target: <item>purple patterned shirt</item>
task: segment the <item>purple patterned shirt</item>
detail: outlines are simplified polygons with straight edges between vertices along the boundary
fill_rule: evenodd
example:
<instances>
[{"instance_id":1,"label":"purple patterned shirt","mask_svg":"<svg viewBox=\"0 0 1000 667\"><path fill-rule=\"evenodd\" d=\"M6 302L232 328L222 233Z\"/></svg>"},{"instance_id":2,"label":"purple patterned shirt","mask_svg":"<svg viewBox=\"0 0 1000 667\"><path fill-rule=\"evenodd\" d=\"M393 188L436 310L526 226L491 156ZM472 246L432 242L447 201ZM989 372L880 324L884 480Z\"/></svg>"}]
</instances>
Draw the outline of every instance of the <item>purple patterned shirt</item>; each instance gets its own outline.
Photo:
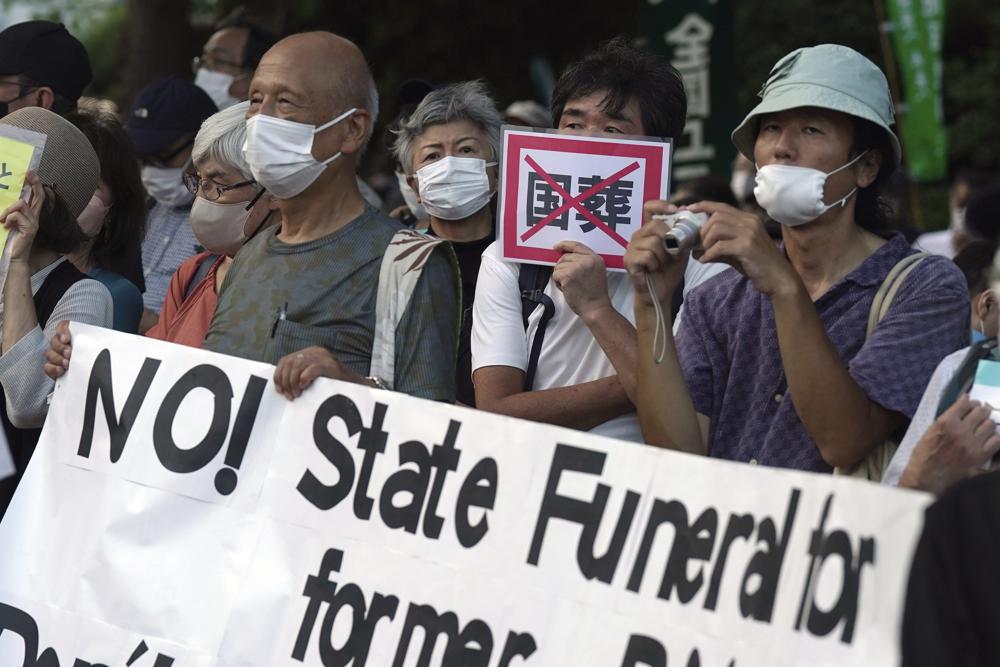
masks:
<instances>
[{"instance_id":1,"label":"purple patterned shirt","mask_svg":"<svg viewBox=\"0 0 1000 667\"><path fill-rule=\"evenodd\" d=\"M726 271L692 291L684 302L685 313L677 337L678 356L695 409L711 419L709 454L714 457L813 471L831 471L797 415L788 389L779 348L772 304L736 271ZM934 369L946 355L969 344L969 299L963 275L949 259L936 256L926 257L903 282L890 309L867 343L864 338L871 304L886 275L899 260L914 252L900 234L894 236L814 303L829 338L854 379L871 401L911 418Z\"/></svg>"}]
</instances>

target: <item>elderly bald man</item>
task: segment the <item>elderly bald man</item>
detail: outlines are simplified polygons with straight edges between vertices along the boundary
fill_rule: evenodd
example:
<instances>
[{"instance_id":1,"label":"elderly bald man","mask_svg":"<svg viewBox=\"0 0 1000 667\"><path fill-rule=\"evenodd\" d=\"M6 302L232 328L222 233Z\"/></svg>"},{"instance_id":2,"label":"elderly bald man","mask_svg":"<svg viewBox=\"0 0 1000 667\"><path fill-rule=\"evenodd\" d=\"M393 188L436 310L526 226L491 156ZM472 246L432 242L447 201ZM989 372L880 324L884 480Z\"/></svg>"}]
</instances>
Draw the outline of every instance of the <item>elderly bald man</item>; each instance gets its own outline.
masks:
<instances>
[{"instance_id":1,"label":"elderly bald man","mask_svg":"<svg viewBox=\"0 0 1000 667\"><path fill-rule=\"evenodd\" d=\"M355 171L361 155L372 134L378 103L375 85L362 53L352 42L328 32L295 34L278 42L263 57L252 80L244 152L256 181L274 195L283 218L280 225L259 234L237 253L219 296L218 305L204 348L222 353L277 364L274 380L279 391L291 399L296 397L320 376L383 387L381 378L369 376L376 331L376 299L382 258L400 224L367 205L358 189ZM410 301L395 329L393 389L432 400L453 401L458 302L457 283L448 248L439 245L428 255ZM54 337L46 370L69 364L68 336L66 330Z\"/></svg>"}]
</instances>

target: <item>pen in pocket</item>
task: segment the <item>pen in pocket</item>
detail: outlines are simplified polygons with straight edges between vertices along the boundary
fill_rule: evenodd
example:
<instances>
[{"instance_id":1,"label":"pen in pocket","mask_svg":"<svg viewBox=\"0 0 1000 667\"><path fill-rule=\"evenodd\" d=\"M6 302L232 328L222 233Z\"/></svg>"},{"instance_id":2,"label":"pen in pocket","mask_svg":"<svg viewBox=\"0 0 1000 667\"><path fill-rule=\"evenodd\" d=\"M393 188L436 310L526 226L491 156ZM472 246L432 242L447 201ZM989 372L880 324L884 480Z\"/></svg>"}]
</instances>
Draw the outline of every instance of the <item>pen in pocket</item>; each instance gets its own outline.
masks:
<instances>
[{"instance_id":1,"label":"pen in pocket","mask_svg":"<svg viewBox=\"0 0 1000 667\"><path fill-rule=\"evenodd\" d=\"M287 313L288 304L287 302L277 309L276 313L276 317L271 329L270 336L272 338L274 338L278 324L282 321L286 319Z\"/></svg>"}]
</instances>

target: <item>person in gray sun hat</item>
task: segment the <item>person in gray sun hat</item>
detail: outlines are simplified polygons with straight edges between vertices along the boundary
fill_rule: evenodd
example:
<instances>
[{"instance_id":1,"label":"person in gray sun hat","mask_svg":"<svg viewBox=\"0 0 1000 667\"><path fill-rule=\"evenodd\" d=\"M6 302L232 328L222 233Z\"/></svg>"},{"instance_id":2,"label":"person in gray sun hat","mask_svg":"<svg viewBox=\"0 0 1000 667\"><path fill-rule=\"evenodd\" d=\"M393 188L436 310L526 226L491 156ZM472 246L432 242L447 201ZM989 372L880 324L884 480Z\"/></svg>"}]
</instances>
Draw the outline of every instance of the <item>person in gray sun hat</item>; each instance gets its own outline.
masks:
<instances>
[{"instance_id":1,"label":"person in gray sun hat","mask_svg":"<svg viewBox=\"0 0 1000 667\"><path fill-rule=\"evenodd\" d=\"M893 449L892 441L913 415L930 375L941 358L967 344L969 308L962 274L945 258L916 255L902 236L891 232L890 214L879 191L901 160L900 144L893 130L893 105L885 77L875 64L849 47L828 44L794 50L776 63L760 92L761 101L732 133L734 145L757 166L755 198L771 218L781 223L782 245L776 247L757 216L718 202L699 202L685 208L706 215L696 252L701 262L725 262L734 267L691 293L676 338L671 332L669 300L687 262L687 254L669 255L664 247L665 222L652 217L678 211L666 200L646 203L647 224L633 236L624 262L637 292L635 306L640 358L638 412L647 443L744 462L826 472L835 469L871 479L878 478Z\"/></svg>"},{"instance_id":2,"label":"person in gray sun hat","mask_svg":"<svg viewBox=\"0 0 1000 667\"><path fill-rule=\"evenodd\" d=\"M76 221L96 190L99 176L99 160L84 134L61 116L38 106L16 110L0 120L0 127L9 126L46 134L46 143L37 169L26 177L31 190L28 201L19 200L0 213L0 223L11 233L4 256L9 260L0 308L2 343L0 350L0 387L3 395L0 410L9 445L17 466L17 476L0 483L0 514L4 508L34 449L47 409L47 399L55 383L44 375L42 365L49 339L62 319L104 327L113 325L112 297L104 285L83 275L64 256L77 250L85 238Z\"/></svg>"}]
</instances>

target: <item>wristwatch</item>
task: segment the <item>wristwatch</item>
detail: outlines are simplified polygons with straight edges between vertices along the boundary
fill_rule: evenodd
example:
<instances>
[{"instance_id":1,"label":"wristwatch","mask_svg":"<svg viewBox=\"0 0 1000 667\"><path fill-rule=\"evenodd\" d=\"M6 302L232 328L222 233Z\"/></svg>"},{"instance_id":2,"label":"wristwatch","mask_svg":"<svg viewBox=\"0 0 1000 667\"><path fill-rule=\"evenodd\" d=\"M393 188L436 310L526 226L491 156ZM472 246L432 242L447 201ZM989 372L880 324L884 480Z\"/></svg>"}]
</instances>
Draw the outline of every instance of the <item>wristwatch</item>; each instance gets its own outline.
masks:
<instances>
[{"instance_id":1,"label":"wristwatch","mask_svg":"<svg viewBox=\"0 0 1000 667\"><path fill-rule=\"evenodd\" d=\"M369 376L365 379L369 381L374 385L375 389L376 388L388 391L392 389L386 384L384 380L377 376Z\"/></svg>"}]
</instances>

